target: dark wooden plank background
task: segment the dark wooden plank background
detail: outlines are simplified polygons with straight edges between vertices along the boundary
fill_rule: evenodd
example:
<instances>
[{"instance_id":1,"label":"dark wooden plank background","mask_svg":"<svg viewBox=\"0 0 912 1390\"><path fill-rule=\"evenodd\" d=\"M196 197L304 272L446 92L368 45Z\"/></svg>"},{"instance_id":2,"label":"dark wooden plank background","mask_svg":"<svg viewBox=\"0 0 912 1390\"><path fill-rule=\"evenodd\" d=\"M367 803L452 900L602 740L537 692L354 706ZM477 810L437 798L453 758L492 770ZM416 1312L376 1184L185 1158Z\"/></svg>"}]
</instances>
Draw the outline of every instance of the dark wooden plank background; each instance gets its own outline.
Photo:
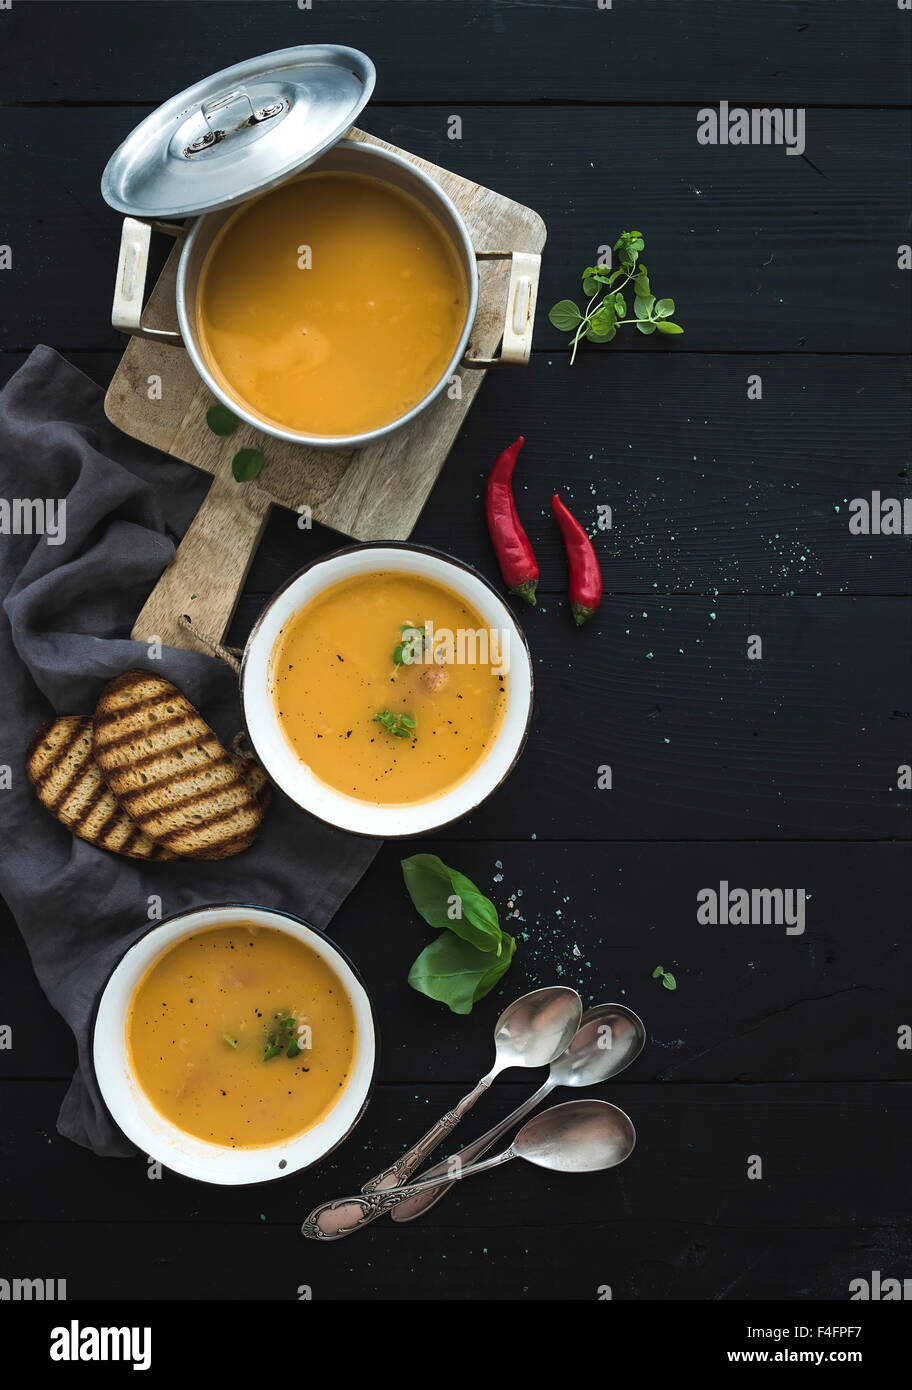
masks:
<instances>
[{"instance_id":1,"label":"dark wooden plank background","mask_svg":"<svg viewBox=\"0 0 912 1390\"><path fill-rule=\"evenodd\" d=\"M478 502L486 469L503 442L526 433L519 497L543 568L541 611L521 615L535 658L538 708L520 769L482 811L429 843L385 848L332 927L366 975L384 1030L381 1086L358 1135L316 1171L261 1189L229 1193L145 1175L144 1162L102 1162L59 1139L53 1125L74 1057L70 1035L43 999L9 914L0 928L0 1020L14 1027L15 1050L0 1053L0 1274L65 1276L71 1297L293 1298L308 1283L317 1298L593 1298L608 1283L617 1298L846 1298L852 1277L908 1272L909 1055L895 1044L908 1013L910 793L897 790L897 765L912 761L912 566L908 538L849 536L846 506L857 495L909 495L909 274L897 269L897 246L909 240L910 17L888 2L861 7L849 0L714 0L555 4L469 0L318 0L311 13L271 0L107 3L19 0L0 16L0 242L13 245L14 269L0 276L0 372L6 380L37 340L51 343L105 385L121 350L108 321L119 225L97 192L107 154L150 107L201 75L251 54L299 42L347 42L372 54L380 79L364 127L533 205L549 225L536 349L529 369L488 378L415 534L497 576ZM490 1029L503 1001L559 977L592 1001L618 997L645 1016L651 1040L641 1060L605 1094L630 1110L641 1136L635 1157L609 1179L561 1179L521 1168L476 1181L409 1228L380 1223L341 1247L304 1247L294 1227L314 1199L358 1185L487 1069ZM521 937L508 981L465 1021L407 990L404 975L427 936L402 891L397 859L416 848L436 849L490 892ZM569 293L596 246L632 224L645 230L653 285L675 297L686 335L669 346L634 336L581 355L572 371L543 311ZM562 555L547 513L555 484L591 525L600 502L613 507L613 530L597 534L610 595L587 631L569 630ZM807 107L807 152L697 145L696 111L721 101ZM740 886L805 886L810 896L804 937L770 927L698 927L695 893L723 879ZM277 583L339 538L275 512L232 627L238 642ZM507 1080L489 1098L485 1119L510 1109L526 1089ZM649 979L656 963L676 971L674 994ZM763 636L763 662L746 661L747 635ZM614 790L596 791L596 768L612 765ZM763 1182L745 1177L752 1153L764 1157ZM463 116L463 140L447 140L448 115ZM751 373L763 377L763 401L746 399Z\"/></svg>"}]
</instances>

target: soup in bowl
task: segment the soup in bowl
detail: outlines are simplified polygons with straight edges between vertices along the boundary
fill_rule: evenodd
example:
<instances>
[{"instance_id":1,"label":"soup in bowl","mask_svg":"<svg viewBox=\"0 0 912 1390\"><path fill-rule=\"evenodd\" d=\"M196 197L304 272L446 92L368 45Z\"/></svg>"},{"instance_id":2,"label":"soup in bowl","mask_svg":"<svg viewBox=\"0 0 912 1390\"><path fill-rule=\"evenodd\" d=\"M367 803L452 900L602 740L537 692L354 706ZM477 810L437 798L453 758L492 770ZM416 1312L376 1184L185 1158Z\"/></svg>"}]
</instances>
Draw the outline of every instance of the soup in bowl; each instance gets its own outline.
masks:
<instances>
[{"instance_id":1,"label":"soup in bowl","mask_svg":"<svg viewBox=\"0 0 912 1390\"><path fill-rule=\"evenodd\" d=\"M250 636L241 671L242 704L251 742L268 773L299 806L339 827L368 835L401 836L421 834L466 814L486 799L508 775L524 745L532 708L532 666L525 640L510 610L492 587L469 567L423 547L389 543L354 547L318 560L294 577L270 602Z\"/></svg>"},{"instance_id":2,"label":"soup in bowl","mask_svg":"<svg viewBox=\"0 0 912 1390\"><path fill-rule=\"evenodd\" d=\"M371 1007L362 982L344 955L321 933L289 915L260 908L232 905L205 908L175 917L153 929L131 947L112 974L100 1001L93 1037L94 1062L102 1094L115 1120L131 1140L170 1169L206 1181L229 1184L263 1181L305 1168L330 1151L350 1132L367 1103L375 1070L376 1040Z\"/></svg>"}]
</instances>

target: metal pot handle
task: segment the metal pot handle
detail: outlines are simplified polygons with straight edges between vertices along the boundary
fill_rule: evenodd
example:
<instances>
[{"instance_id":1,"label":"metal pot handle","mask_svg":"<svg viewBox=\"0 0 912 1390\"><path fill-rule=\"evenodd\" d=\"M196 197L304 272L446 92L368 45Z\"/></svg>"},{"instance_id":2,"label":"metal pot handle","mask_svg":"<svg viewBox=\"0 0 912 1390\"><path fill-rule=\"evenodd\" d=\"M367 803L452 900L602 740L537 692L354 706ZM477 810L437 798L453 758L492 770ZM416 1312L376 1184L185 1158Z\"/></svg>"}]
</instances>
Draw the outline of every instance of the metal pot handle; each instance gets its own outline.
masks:
<instances>
[{"instance_id":1,"label":"metal pot handle","mask_svg":"<svg viewBox=\"0 0 912 1390\"><path fill-rule=\"evenodd\" d=\"M500 353L493 357L463 356L462 367L486 370L493 367L527 364L530 356L541 261L541 256L535 252L476 252L477 261L511 259L511 268Z\"/></svg>"},{"instance_id":2,"label":"metal pot handle","mask_svg":"<svg viewBox=\"0 0 912 1390\"><path fill-rule=\"evenodd\" d=\"M180 346L183 341L179 331L144 327L142 319L152 229L176 238L184 232L184 226L161 222L147 222L127 216L123 224L112 311L112 324L114 328L129 335Z\"/></svg>"}]
</instances>

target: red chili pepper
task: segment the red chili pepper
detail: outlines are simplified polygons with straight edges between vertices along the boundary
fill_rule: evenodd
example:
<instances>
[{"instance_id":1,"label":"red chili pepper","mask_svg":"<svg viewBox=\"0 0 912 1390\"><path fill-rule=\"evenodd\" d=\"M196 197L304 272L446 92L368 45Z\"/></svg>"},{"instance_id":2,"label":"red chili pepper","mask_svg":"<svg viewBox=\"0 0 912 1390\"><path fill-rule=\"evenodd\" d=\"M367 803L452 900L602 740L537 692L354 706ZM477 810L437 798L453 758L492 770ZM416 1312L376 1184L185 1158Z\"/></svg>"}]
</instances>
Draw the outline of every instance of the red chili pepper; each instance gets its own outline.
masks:
<instances>
[{"instance_id":1,"label":"red chili pepper","mask_svg":"<svg viewBox=\"0 0 912 1390\"><path fill-rule=\"evenodd\" d=\"M512 490L512 475L517 457L525 439L521 436L495 460L487 481L485 504L488 527L503 577L510 591L535 605L539 568L531 545L518 516Z\"/></svg>"},{"instance_id":2,"label":"red chili pepper","mask_svg":"<svg viewBox=\"0 0 912 1390\"><path fill-rule=\"evenodd\" d=\"M569 582L568 593L575 622L578 627L592 616L598 607L602 596L602 577L595 551L585 530L556 494L552 497L552 510L562 534L569 567Z\"/></svg>"}]
</instances>

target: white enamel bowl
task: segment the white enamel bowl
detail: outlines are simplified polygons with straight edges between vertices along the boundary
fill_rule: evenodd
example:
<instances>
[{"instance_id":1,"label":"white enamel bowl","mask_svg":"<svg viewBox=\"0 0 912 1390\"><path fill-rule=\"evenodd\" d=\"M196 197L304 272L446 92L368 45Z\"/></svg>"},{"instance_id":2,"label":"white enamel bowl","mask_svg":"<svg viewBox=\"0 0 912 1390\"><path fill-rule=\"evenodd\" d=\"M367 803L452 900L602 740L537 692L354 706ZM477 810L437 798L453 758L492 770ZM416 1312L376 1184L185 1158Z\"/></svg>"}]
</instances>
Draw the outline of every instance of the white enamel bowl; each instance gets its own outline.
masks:
<instances>
[{"instance_id":1,"label":"white enamel bowl","mask_svg":"<svg viewBox=\"0 0 912 1390\"><path fill-rule=\"evenodd\" d=\"M233 904L209 906L174 916L147 932L124 955L110 977L100 999L93 1032L93 1061L102 1096L116 1124L135 1145L170 1170L212 1184L233 1185L265 1182L303 1170L327 1155L350 1133L362 1115L371 1094L377 1058L377 1036L371 1004L360 977L343 953L325 935L290 915L260 907ZM207 1142L181 1131L158 1112L142 1091L130 1069L126 1041L126 1021L136 986L163 952L190 934L207 928L245 923L277 929L305 943L328 963L351 999L356 1021L356 1052L351 1077L328 1114L302 1135L265 1147L238 1149Z\"/></svg>"},{"instance_id":2,"label":"white enamel bowl","mask_svg":"<svg viewBox=\"0 0 912 1390\"><path fill-rule=\"evenodd\" d=\"M533 681L531 658L522 632L502 597L474 570L439 552L408 544L380 543L347 548L317 560L294 576L270 601L255 625L246 647L241 672L241 700L248 733L259 760L275 783L299 806L323 820L347 831L384 838L419 836L463 817L480 805L504 782L524 747L532 711ZM350 797L324 784L297 755L284 735L274 710L272 661L277 639L286 622L332 585L348 578L381 571L409 574L444 585L471 605L487 629L495 629L508 644L507 705L501 726L485 758L468 777L432 800L409 804L379 805Z\"/></svg>"}]
</instances>

